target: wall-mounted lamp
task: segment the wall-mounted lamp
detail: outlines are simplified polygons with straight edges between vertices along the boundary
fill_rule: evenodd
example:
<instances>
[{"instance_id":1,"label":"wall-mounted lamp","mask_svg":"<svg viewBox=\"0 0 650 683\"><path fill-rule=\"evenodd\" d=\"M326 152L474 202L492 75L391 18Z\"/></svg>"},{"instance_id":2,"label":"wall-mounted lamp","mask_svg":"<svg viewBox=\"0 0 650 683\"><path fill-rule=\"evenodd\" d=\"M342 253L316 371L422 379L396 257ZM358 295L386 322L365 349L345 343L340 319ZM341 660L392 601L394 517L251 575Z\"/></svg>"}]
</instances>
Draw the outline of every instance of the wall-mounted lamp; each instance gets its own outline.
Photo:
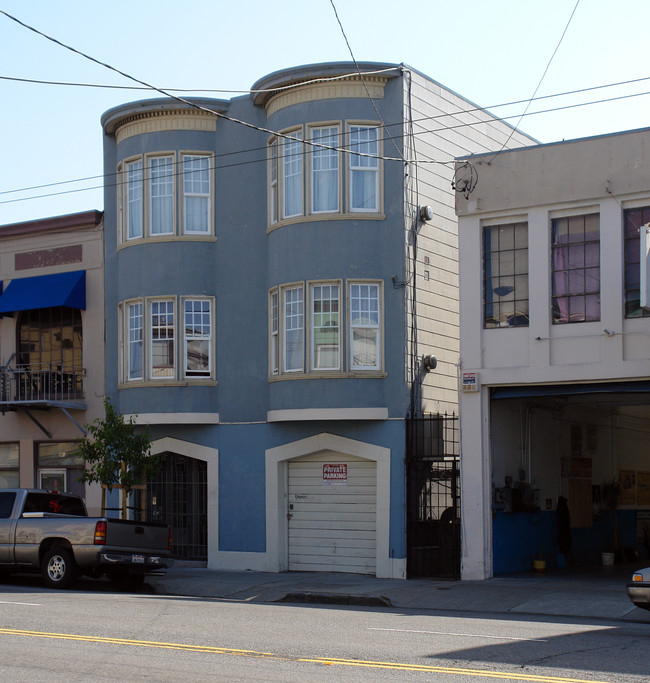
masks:
<instances>
[{"instance_id":1,"label":"wall-mounted lamp","mask_svg":"<svg viewBox=\"0 0 650 683\"><path fill-rule=\"evenodd\" d=\"M437 367L437 360L436 356L430 354L428 355L423 355L422 362L426 371L429 372L433 370Z\"/></svg>"},{"instance_id":2,"label":"wall-mounted lamp","mask_svg":"<svg viewBox=\"0 0 650 683\"><path fill-rule=\"evenodd\" d=\"M425 222L432 220L434 215L433 208L428 205L420 206L419 209L420 219Z\"/></svg>"},{"instance_id":3,"label":"wall-mounted lamp","mask_svg":"<svg viewBox=\"0 0 650 683\"><path fill-rule=\"evenodd\" d=\"M603 331L604 334L609 337L612 337L616 335L616 332L608 329L609 328L605 328Z\"/></svg>"}]
</instances>

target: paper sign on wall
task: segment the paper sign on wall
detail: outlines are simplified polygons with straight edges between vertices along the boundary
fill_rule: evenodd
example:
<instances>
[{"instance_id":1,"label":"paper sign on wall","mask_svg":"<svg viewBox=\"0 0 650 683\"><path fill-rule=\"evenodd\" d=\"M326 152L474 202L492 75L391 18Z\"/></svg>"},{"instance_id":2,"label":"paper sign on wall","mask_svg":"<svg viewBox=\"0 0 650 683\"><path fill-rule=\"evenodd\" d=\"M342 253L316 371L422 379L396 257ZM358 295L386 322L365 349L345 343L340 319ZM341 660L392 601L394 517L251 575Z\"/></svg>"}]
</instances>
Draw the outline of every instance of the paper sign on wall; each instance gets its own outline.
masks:
<instances>
[{"instance_id":1,"label":"paper sign on wall","mask_svg":"<svg viewBox=\"0 0 650 683\"><path fill-rule=\"evenodd\" d=\"M323 483L330 485L347 485L347 464L323 464Z\"/></svg>"}]
</instances>

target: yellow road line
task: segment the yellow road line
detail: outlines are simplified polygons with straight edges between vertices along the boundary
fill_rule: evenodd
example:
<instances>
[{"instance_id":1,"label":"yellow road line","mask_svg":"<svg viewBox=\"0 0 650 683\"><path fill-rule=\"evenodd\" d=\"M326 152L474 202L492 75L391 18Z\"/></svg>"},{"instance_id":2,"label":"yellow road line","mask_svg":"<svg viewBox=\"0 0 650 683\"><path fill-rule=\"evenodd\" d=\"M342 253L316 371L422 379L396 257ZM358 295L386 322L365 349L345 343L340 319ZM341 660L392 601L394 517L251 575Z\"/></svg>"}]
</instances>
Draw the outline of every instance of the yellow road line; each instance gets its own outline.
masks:
<instances>
[{"instance_id":1,"label":"yellow road line","mask_svg":"<svg viewBox=\"0 0 650 683\"><path fill-rule=\"evenodd\" d=\"M608 682L520 673L514 673L452 667L422 665L393 662L331 658L312 658L284 657L268 652L220 647L106 637L0 628L0 634L86 642L168 649L211 654L227 654L335 666L345 666L432 673L441 673L507 680L524 681L535 683L606 683Z\"/></svg>"}]
</instances>

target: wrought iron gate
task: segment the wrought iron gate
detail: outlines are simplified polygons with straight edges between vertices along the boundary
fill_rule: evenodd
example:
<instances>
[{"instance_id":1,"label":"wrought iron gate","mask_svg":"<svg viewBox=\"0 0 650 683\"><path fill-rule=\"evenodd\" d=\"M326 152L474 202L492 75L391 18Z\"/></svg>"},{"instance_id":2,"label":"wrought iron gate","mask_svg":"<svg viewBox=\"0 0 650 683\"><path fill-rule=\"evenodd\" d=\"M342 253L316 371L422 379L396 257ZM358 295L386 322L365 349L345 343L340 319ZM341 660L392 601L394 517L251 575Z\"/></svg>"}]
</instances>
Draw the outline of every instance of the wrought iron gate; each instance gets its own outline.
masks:
<instances>
[{"instance_id":1,"label":"wrought iron gate","mask_svg":"<svg viewBox=\"0 0 650 683\"><path fill-rule=\"evenodd\" d=\"M180 455L169 453L166 459L165 465L152 481L147 483L147 505L146 512L147 520L168 524L172 529L172 554L176 559L199 561L207 561L207 463Z\"/></svg>"},{"instance_id":2,"label":"wrought iron gate","mask_svg":"<svg viewBox=\"0 0 650 683\"><path fill-rule=\"evenodd\" d=\"M458 417L454 415L431 415L407 420L406 462L407 466L407 577L460 579L460 485Z\"/></svg>"}]
</instances>

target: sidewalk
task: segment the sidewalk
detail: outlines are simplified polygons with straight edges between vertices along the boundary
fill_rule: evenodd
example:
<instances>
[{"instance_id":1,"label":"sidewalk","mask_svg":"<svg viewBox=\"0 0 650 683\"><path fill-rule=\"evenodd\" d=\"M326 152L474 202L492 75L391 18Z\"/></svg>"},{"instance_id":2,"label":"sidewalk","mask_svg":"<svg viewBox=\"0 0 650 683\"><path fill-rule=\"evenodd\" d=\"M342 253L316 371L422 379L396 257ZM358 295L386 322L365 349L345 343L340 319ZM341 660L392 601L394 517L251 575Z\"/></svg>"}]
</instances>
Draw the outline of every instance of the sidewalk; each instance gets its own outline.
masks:
<instances>
[{"instance_id":1,"label":"sidewalk","mask_svg":"<svg viewBox=\"0 0 650 683\"><path fill-rule=\"evenodd\" d=\"M224 599L245 602L291 602L391 607L408 609L466 611L612 619L650 623L650 612L635 607L626 596L625 584L638 566L595 567L538 574L531 573L497 577L483 581L448 581L429 579L380 579L365 575L314 572L267 573L247 571L235 572L176 565L161 577L151 577L146 580L156 594Z\"/></svg>"}]
</instances>

